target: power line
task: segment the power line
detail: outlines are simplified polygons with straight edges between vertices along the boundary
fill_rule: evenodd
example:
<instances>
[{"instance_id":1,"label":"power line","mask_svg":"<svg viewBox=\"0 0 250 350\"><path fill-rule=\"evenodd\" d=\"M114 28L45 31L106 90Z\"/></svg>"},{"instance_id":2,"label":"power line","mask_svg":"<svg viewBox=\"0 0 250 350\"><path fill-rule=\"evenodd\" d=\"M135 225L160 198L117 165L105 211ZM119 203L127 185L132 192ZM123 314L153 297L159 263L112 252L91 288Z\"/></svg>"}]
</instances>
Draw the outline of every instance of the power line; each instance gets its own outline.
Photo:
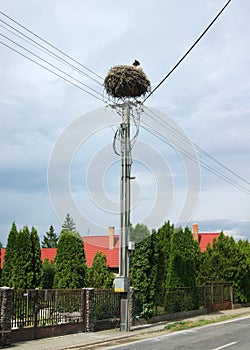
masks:
<instances>
[{"instance_id":1,"label":"power line","mask_svg":"<svg viewBox=\"0 0 250 350\"><path fill-rule=\"evenodd\" d=\"M244 192L248 193L249 195L250 191L234 181L227 176L221 173L217 170L212 168L208 165L202 160L197 160L195 156L188 152L183 148L173 142L168 141L163 134L158 131L152 129L152 127L143 121L143 125L141 125L141 127L157 138L171 147L176 150L176 149L191 160L201 165L202 167L215 175L225 181Z\"/></svg>"},{"instance_id":2,"label":"power line","mask_svg":"<svg viewBox=\"0 0 250 350\"><path fill-rule=\"evenodd\" d=\"M43 65L26 55L17 50L5 43L1 41L0 40L0 44L1 44L8 48L16 53L17 53L30 61L45 69L51 73L55 75L60 78L76 87L94 97L102 102L103 102L103 99L102 99L90 92L73 82L67 79L54 71Z\"/></svg>"},{"instance_id":3,"label":"power line","mask_svg":"<svg viewBox=\"0 0 250 350\"><path fill-rule=\"evenodd\" d=\"M0 11L0 14L7 18L19 26L24 29L28 32L33 35L40 40L45 43L58 52L62 54L74 62L78 64L89 72L95 75L95 76L103 81L103 78L95 72L67 54L41 37L26 27L15 20L11 17L4 13L5 12Z\"/></svg>"},{"instance_id":4,"label":"power line","mask_svg":"<svg viewBox=\"0 0 250 350\"><path fill-rule=\"evenodd\" d=\"M226 8L229 4L232 1L230 0L229 0L220 11L212 21L198 38L194 43L182 57L177 63L167 74L160 82L149 94L143 101L143 103L160 87L163 83L174 71L187 56L198 43L212 26Z\"/></svg>"},{"instance_id":5,"label":"power line","mask_svg":"<svg viewBox=\"0 0 250 350\"><path fill-rule=\"evenodd\" d=\"M98 95L103 96L99 92L90 87L86 84L75 78L66 72L63 71L63 70L52 64L48 61L42 58L38 55L29 50L3 34L0 33L0 37L1 36L13 43L27 52L31 54L37 58L44 62L53 68L54 68L59 71L59 72L64 74L82 85L86 87L90 90L94 92Z\"/></svg>"},{"instance_id":6,"label":"power line","mask_svg":"<svg viewBox=\"0 0 250 350\"><path fill-rule=\"evenodd\" d=\"M1 19L0 18L0 22L4 23L4 24L12 29L18 33L22 35L21 36L15 33L2 25L0 26L14 35L23 40L31 45L35 46L37 48L48 55L58 60L63 63L72 68L76 71L92 80L96 83L100 85L102 85L102 83L94 78L66 60L44 46L40 44L36 41L22 32L17 29Z\"/></svg>"},{"instance_id":7,"label":"power line","mask_svg":"<svg viewBox=\"0 0 250 350\"><path fill-rule=\"evenodd\" d=\"M193 142L189 141L188 141L196 150L210 159L210 160L218 165L227 171L232 175L236 177L243 182L244 182L248 185L250 185L250 182L245 179L236 173L219 161L214 157L204 150L199 146ZM153 118L154 120L159 121L166 127L179 137L182 138L183 141L187 142L187 140L180 132L158 115L154 112L145 106L143 107L151 113L151 116L150 116L146 113L148 116Z\"/></svg>"}]
</instances>

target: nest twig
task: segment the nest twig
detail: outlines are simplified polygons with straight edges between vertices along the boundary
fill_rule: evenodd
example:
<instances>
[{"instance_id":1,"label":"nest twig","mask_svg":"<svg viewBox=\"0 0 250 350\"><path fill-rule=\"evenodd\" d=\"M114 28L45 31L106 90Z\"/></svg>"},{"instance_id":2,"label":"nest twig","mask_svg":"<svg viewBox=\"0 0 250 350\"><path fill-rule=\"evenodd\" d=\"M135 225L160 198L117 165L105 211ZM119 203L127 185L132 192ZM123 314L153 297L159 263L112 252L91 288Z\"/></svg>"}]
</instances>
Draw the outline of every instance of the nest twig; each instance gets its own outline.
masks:
<instances>
[{"instance_id":1,"label":"nest twig","mask_svg":"<svg viewBox=\"0 0 250 350\"><path fill-rule=\"evenodd\" d=\"M108 95L110 95L115 98L122 98L120 99L129 98L134 98L138 97L143 96L150 91L150 82L145 74L142 69L137 67L126 65L119 65L121 66L116 66L110 69L104 81L104 86Z\"/></svg>"}]
</instances>

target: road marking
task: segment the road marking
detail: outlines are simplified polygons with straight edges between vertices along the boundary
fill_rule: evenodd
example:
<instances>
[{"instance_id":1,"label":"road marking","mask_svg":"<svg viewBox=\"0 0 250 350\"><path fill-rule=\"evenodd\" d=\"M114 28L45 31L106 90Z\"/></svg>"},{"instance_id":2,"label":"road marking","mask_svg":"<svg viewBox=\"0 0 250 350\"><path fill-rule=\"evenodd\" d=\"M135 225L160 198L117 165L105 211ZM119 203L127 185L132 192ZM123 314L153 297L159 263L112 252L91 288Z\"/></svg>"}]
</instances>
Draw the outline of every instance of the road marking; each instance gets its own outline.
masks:
<instances>
[{"instance_id":1,"label":"road marking","mask_svg":"<svg viewBox=\"0 0 250 350\"><path fill-rule=\"evenodd\" d=\"M224 349L232 345L234 345L238 343L238 341L236 342L234 342L227 344L224 345L213 349L211 350L219 350Z\"/></svg>"}]
</instances>

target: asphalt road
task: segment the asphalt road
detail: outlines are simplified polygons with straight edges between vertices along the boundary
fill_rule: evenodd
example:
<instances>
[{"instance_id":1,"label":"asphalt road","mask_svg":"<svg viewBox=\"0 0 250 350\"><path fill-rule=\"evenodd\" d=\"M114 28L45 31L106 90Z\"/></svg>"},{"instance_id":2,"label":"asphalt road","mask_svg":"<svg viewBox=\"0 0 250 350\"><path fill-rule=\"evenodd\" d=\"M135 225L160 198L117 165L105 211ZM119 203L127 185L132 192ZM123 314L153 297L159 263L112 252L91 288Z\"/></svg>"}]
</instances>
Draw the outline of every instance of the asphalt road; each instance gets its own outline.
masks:
<instances>
[{"instance_id":1,"label":"asphalt road","mask_svg":"<svg viewBox=\"0 0 250 350\"><path fill-rule=\"evenodd\" d=\"M171 333L152 338L131 343L112 347L102 347L102 349L136 350L180 350L220 350L224 349L233 350L250 350L250 316L245 317L224 322L178 332Z\"/></svg>"}]
</instances>

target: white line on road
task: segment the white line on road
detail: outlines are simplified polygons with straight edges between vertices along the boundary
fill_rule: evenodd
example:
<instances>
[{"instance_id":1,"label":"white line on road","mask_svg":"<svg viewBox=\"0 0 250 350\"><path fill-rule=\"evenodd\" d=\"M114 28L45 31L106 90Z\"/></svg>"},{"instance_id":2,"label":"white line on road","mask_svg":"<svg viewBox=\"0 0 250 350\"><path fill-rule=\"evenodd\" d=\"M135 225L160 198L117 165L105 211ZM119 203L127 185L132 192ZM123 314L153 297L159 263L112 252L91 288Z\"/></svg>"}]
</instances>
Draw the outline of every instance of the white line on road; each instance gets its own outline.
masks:
<instances>
[{"instance_id":1,"label":"white line on road","mask_svg":"<svg viewBox=\"0 0 250 350\"><path fill-rule=\"evenodd\" d=\"M232 345L234 345L238 343L238 341L236 342L234 342L227 344L224 345L213 349L211 350L219 350L224 349Z\"/></svg>"}]
</instances>

